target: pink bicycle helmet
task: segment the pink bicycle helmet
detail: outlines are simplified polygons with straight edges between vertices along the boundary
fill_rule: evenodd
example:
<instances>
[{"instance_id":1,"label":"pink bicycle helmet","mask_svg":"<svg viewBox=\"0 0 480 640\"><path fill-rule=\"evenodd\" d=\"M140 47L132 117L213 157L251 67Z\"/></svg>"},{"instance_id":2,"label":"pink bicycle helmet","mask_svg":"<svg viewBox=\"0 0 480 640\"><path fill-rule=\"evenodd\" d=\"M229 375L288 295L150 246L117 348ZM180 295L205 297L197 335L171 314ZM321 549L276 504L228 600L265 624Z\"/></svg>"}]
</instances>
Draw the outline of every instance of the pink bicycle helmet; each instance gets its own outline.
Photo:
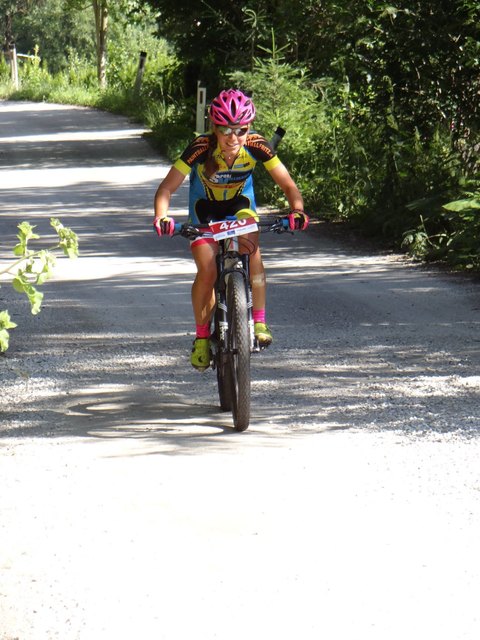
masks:
<instances>
[{"instance_id":1,"label":"pink bicycle helmet","mask_svg":"<svg viewBox=\"0 0 480 640\"><path fill-rule=\"evenodd\" d=\"M214 124L223 126L236 125L246 125L254 120L256 111L253 103L251 99L240 91L234 89L230 89L221 92L217 97L212 100L209 112L209 117Z\"/></svg>"}]
</instances>

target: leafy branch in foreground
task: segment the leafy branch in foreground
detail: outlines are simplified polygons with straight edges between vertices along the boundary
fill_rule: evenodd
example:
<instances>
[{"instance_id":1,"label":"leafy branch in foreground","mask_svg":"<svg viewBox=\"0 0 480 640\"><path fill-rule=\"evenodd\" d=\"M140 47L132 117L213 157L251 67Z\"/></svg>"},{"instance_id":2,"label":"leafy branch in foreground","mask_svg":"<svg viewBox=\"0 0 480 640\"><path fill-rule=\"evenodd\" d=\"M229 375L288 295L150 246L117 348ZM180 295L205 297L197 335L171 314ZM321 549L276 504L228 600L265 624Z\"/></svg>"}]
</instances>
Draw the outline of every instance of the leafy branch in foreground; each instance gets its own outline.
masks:
<instances>
[{"instance_id":1,"label":"leafy branch in foreground","mask_svg":"<svg viewBox=\"0 0 480 640\"><path fill-rule=\"evenodd\" d=\"M29 242L41 238L35 231L36 227L27 222L20 223L17 227L19 231L17 235L18 241L12 252L16 258L12 263L5 267L0 269L0 276L5 275L12 277L12 285L15 291L26 295L30 303L31 312L34 316L40 312L44 294L36 288L41 285L52 276L54 267L56 263L55 251L60 250L69 258L76 258L78 254L78 237L72 230L64 226L57 218L51 218L50 223L58 237L58 243L49 249L32 250L29 246ZM8 311L1 311L0 316L0 352L7 351L9 344L9 330L18 326L11 321Z\"/></svg>"}]
</instances>

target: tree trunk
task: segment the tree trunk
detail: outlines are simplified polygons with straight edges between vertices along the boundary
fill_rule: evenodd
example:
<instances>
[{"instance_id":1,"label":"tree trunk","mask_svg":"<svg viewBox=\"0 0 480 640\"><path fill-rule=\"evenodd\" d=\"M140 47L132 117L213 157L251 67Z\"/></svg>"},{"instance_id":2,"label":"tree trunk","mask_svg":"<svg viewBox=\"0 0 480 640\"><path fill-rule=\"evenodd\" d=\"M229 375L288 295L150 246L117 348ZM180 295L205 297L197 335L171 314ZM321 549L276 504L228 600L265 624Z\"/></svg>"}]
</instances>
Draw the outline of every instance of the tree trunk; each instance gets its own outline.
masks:
<instances>
[{"instance_id":1,"label":"tree trunk","mask_svg":"<svg viewBox=\"0 0 480 640\"><path fill-rule=\"evenodd\" d=\"M4 21L5 21L5 46L8 47L13 40L12 19L12 17L10 13L6 13Z\"/></svg>"},{"instance_id":2,"label":"tree trunk","mask_svg":"<svg viewBox=\"0 0 480 640\"><path fill-rule=\"evenodd\" d=\"M96 35L97 63L97 75L100 88L104 89L106 86L107 46L108 14L108 0L93 0L93 6L95 15Z\"/></svg>"}]
</instances>

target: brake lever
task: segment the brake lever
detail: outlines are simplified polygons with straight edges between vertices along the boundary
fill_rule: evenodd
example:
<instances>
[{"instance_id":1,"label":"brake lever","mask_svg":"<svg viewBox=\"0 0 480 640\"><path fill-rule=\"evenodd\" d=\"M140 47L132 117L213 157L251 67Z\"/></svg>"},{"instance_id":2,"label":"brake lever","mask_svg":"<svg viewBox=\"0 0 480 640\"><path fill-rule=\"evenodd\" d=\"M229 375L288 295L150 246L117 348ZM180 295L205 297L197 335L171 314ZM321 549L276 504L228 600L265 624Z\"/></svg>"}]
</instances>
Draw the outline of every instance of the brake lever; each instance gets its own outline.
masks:
<instances>
[{"instance_id":1,"label":"brake lever","mask_svg":"<svg viewBox=\"0 0 480 640\"><path fill-rule=\"evenodd\" d=\"M279 218L276 222L272 228L272 232L279 234L285 233L289 233L294 236L294 231L290 230L288 226L286 226L287 219L285 218Z\"/></svg>"}]
</instances>

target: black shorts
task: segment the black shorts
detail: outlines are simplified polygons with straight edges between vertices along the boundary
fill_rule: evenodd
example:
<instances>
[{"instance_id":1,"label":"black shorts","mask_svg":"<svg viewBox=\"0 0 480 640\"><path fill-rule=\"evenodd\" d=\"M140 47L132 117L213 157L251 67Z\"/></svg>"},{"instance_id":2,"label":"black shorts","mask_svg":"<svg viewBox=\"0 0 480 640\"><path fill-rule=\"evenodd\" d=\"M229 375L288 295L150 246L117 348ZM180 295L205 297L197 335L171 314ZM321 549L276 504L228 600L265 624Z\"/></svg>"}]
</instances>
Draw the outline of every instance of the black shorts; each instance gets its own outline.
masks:
<instances>
[{"instance_id":1,"label":"black shorts","mask_svg":"<svg viewBox=\"0 0 480 640\"><path fill-rule=\"evenodd\" d=\"M195 204L195 212L197 220L192 222L206 223L212 221L222 220L229 216L233 216L242 209L252 209L252 202L245 196L240 196L229 200L221 201L212 201L204 199L198 200Z\"/></svg>"}]
</instances>

